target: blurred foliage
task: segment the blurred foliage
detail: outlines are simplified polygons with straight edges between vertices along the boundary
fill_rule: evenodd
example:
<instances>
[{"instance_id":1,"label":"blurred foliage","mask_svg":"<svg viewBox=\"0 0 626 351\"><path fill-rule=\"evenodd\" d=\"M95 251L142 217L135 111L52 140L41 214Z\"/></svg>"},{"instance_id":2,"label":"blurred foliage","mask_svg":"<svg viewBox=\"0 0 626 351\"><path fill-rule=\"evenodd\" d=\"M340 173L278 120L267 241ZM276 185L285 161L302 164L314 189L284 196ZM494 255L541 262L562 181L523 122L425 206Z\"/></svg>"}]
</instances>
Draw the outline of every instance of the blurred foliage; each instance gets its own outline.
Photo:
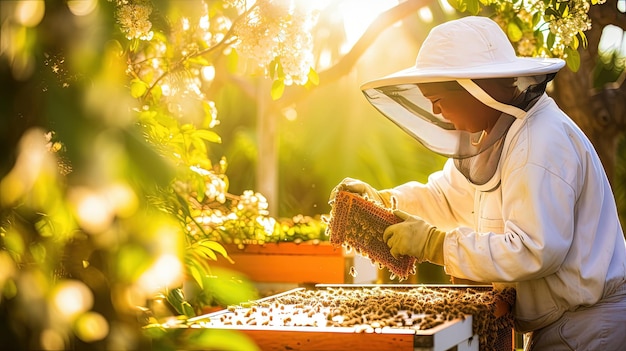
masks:
<instances>
[{"instance_id":1,"label":"blurred foliage","mask_svg":"<svg viewBox=\"0 0 626 351\"><path fill-rule=\"evenodd\" d=\"M211 83L212 62L222 58L236 61L236 51L224 52L235 41L230 25L258 10L263 5L278 12L273 4L260 2L251 8L241 8L244 2L82 1L75 2L11 1L1 2L3 47L0 53L3 85L1 130L3 147L0 189L0 242L1 338L16 349L143 349L150 343L140 332L140 326L165 323L173 315L193 316L207 305L235 303L255 298L257 294L247 281L231 272L213 270L207 262L229 254L218 241L222 236L263 241L316 238L323 234L318 220L308 217L277 221L267 216L262 195L247 190L241 197L228 193L227 160L210 152L210 144L222 142L220 136L211 129L218 123L216 107L206 95ZM290 65L272 56L273 79L285 85L301 82ZM221 338L213 333L211 339L188 340L190 347L211 346ZM247 341L229 348L256 349ZM306 77L315 78L315 72L307 66Z\"/></svg>"},{"instance_id":2,"label":"blurred foliage","mask_svg":"<svg viewBox=\"0 0 626 351\"><path fill-rule=\"evenodd\" d=\"M600 52L595 66L593 72L593 88L599 89L613 82L617 82L623 74L626 64L626 57L621 56L617 50L611 50L605 53Z\"/></svg>"},{"instance_id":3,"label":"blurred foliage","mask_svg":"<svg viewBox=\"0 0 626 351\"><path fill-rule=\"evenodd\" d=\"M603 89L612 86L612 89L619 89L619 84L623 84L623 80L625 75L626 62L626 58L621 52L625 51L620 47L615 47L603 52L599 52L597 61L592 73L593 73L592 81L594 89ZM626 183L617 181L612 183L614 196L615 196L621 221L623 227L626 226ZM615 166L615 179L626 179L626 138L622 137L617 148L617 156ZM621 45L626 45L624 41Z\"/></svg>"},{"instance_id":4,"label":"blurred foliage","mask_svg":"<svg viewBox=\"0 0 626 351\"><path fill-rule=\"evenodd\" d=\"M604 0L578 0L566 1L556 0L534 1L470 0L450 0L449 3L460 12L491 17L498 22L505 31L509 39L513 44L518 54L522 56L559 57L565 60L568 68L575 72L580 68L579 46L583 48L587 48L587 39L584 32L591 28L591 21L588 15L589 7L604 3Z\"/></svg>"},{"instance_id":5,"label":"blurred foliage","mask_svg":"<svg viewBox=\"0 0 626 351\"><path fill-rule=\"evenodd\" d=\"M332 12L315 26L316 10L304 4L285 8L285 1L258 0L252 4L237 0L212 1L122 0L44 1L0 1L1 34L0 65L3 92L0 96L0 322L0 339L18 350L74 349L79 350L208 348L250 350L257 348L243 336L207 331L186 339L184 329L175 329L208 306L225 305L256 298L254 287L237 274L212 267L210 261L229 258L222 243L247 244L286 241L325 240L325 226L319 215L326 213L329 190L348 174L383 189L410 180L425 181L428 174L440 168L444 160L431 154L370 108L359 94L336 94L357 89L354 75L314 91L297 106L297 118L280 119L280 218L269 217L266 198L253 190L257 146L255 136L259 81L272 80L267 100L278 100L293 84L311 88L319 83L311 33L327 38ZM337 62L345 37L333 34L331 40L321 40ZM386 53L397 50L395 33L381 43ZM366 64L394 69L390 59L374 63L365 56ZM395 62L400 69L412 64L413 58L406 56ZM148 341L138 327L146 326Z\"/></svg>"}]
</instances>

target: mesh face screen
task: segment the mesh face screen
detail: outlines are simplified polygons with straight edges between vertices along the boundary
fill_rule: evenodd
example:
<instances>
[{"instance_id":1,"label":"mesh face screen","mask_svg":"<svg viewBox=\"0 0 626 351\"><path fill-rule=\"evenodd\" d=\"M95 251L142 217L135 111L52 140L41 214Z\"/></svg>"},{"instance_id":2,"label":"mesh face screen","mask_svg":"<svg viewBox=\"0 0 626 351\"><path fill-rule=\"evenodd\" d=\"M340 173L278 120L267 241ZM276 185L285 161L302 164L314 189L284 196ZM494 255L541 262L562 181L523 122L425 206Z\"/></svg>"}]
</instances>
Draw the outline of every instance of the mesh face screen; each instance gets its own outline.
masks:
<instances>
[{"instance_id":1,"label":"mesh face screen","mask_svg":"<svg viewBox=\"0 0 626 351\"><path fill-rule=\"evenodd\" d=\"M386 208L375 202L349 192L341 191L337 195L331 209L328 231L330 243L350 247L359 254L370 259L375 264L384 266L401 281L407 279L409 275L415 274L416 257L402 256L398 259L392 256L389 248L383 240L384 230L390 225L403 221L394 215L391 209Z\"/></svg>"}]
</instances>

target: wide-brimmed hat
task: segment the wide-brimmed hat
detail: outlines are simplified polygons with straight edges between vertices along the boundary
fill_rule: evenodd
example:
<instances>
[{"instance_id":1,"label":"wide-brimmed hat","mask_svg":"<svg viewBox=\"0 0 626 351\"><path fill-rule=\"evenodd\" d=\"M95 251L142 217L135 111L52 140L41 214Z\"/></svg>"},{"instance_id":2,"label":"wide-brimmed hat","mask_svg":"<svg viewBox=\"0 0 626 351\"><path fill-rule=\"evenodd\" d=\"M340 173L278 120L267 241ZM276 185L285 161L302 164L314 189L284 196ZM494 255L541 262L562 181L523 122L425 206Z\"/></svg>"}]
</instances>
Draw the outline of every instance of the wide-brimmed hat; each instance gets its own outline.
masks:
<instances>
[{"instance_id":1,"label":"wide-brimmed hat","mask_svg":"<svg viewBox=\"0 0 626 351\"><path fill-rule=\"evenodd\" d=\"M544 93L546 85L565 64L563 60L555 58L531 58L517 57L513 48L502 29L492 20L485 17L469 16L442 24L433 28L423 43L418 55L415 66L363 84L361 89L368 101L387 118L429 149L441 155L459 160L470 160L480 154L484 155L497 146L502 145L501 141L514 121L525 119L527 112ZM487 136L485 131L473 131L459 130L441 114L441 110L434 111L432 102L423 95L419 83L455 81L472 96L485 105L503 113ZM519 92L513 101L497 101L479 86L474 79L511 78Z\"/></svg>"},{"instance_id":2,"label":"wide-brimmed hat","mask_svg":"<svg viewBox=\"0 0 626 351\"><path fill-rule=\"evenodd\" d=\"M360 90L365 90L390 85L433 82L465 79L501 78L531 76L554 73L563 67L565 63L562 59L554 58L540 58L518 57L505 34L496 22L486 17L474 16L469 16L460 19L444 23L433 28L423 43L417 57L415 66L363 84Z\"/></svg>"}]
</instances>

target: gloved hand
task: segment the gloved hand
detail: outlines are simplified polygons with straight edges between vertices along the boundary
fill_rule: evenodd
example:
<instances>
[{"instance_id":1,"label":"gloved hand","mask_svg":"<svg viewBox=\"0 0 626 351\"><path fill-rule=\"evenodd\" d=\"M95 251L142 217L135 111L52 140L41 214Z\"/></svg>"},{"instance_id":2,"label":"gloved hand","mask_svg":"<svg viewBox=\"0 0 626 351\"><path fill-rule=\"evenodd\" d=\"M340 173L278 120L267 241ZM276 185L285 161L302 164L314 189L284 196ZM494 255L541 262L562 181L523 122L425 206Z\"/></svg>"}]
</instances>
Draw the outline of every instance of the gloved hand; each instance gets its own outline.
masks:
<instances>
[{"instance_id":1,"label":"gloved hand","mask_svg":"<svg viewBox=\"0 0 626 351\"><path fill-rule=\"evenodd\" d=\"M362 181L356 179L350 178L345 178L332 190L329 199L329 204L333 203L339 191L345 191L358 194L362 196L366 195L370 199L378 202L388 208L391 208L391 196L390 192L384 191L379 191L374 188L368 184Z\"/></svg>"},{"instance_id":2,"label":"gloved hand","mask_svg":"<svg viewBox=\"0 0 626 351\"><path fill-rule=\"evenodd\" d=\"M397 258L401 255L406 255L416 257L419 263L425 260L438 265L444 265L443 248L446 233L429 224L419 217L411 215L401 210L394 210L393 214L405 221L387 227L383 235L383 239L390 248L391 254Z\"/></svg>"}]
</instances>

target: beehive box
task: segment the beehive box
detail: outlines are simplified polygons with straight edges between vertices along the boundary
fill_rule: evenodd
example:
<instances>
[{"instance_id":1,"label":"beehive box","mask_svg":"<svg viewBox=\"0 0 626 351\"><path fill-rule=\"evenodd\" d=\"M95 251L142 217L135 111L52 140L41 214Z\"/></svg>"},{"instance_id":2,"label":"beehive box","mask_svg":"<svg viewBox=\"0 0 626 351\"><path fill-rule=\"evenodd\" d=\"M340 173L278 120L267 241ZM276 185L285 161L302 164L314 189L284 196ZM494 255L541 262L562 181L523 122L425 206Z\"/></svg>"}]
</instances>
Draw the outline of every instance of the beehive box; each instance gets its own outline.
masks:
<instances>
[{"instance_id":1,"label":"beehive box","mask_svg":"<svg viewBox=\"0 0 626 351\"><path fill-rule=\"evenodd\" d=\"M243 274L253 281L260 283L295 283L299 284L308 283L328 283L335 284L350 283L349 267L353 265L354 255L334 246L327 242L305 242L301 243L287 242L278 243L252 244L240 248L236 245L228 244L223 244L233 262L232 263L220 258L217 262L212 260L211 264L219 267L223 267L237 271Z\"/></svg>"},{"instance_id":2,"label":"beehive box","mask_svg":"<svg viewBox=\"0 0 626 351\"><path fill-rule=\"evenodd\" d=\"M264 350L379 350L383 349L404 350L447 350L454 347L458 350L512 350L512 316L507 306L513 303L514 294L511 290L495 291L489 286L439 286L394 284L390 285L319 285L312 289L301 288L191 319L186 325L177 327L188 327L191 334L195 328L236 330L246 334Z\"/></svg>"}]
</instances>

